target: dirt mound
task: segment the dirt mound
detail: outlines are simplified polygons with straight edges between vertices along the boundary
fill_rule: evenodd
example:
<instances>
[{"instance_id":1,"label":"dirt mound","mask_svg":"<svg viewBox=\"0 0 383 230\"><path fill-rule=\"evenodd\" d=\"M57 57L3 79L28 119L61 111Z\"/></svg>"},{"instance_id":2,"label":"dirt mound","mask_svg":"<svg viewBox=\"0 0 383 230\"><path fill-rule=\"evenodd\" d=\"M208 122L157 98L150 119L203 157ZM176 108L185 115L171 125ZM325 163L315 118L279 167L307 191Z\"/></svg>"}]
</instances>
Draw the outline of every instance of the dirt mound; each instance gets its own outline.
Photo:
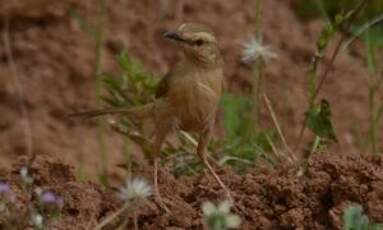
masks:
<instances>
[{"instance_id":1,"label":"dirt mound","mask_svg":"<svg viewBox=\"0 0 383 230\"><path fill-rule=\"evenodd\" d=\"M279 169L261 169L247 174L243 177L237 175L228 169L217 170L232 191L236 204L237 213L241 218L243 222L241 229L341 229L341 216L345 207L352 202L362 204L367 214L375 221L383 222L383 156L372 156L342 155L331 153L320 153L311 158L308 164L306 176L298 177L293 170ZM51 227L55 229L86 229L96 225L99 221L117 210L121 202L115 192L102 190L99 185L89 182L78 182L74 180L72 167L54 161L38 159L32 168L36 186L53 191L63 197L64 204L61 217L50 223ZM163 229L167 228L202 229L201 203L205 201L218 201L224 197L220 188L209 175L202 174L198 176L176 178L165 169L161 169L159 181L162 194L173 215L166 214L153 203L137 211L139 229ZM18 173L21 164L16 164L13 168L12 174L5 172L1 173L3 179L10 182L13 190L20 191ZM135 175L151 179L151 171L142 170ZM123 218L133 218L129 215ZM26 203L18 205L22 207ZM120 178L122 184L123 178Z\"/></svg>"},{"instance_id":2,"label":"dirt mound","mask_svg":"<svg viewBox=\"0 0 383 230\"><path fill-rule=\"evenodd\" d=\"M49 229L86 229L97 224L100 217L112 210L116 209L116 204L109 198L114 195L106 192L97 184L90 182L81 182L75 181L73 167L64 164L58 163L57 159L53 160L38 158L28 172L33 177L34 183L33 191L37 191L36 188L46 191L52 191L63 199L64 205L60 216L51 220L49 224ZM18 211L16 218L25 218L27 221L30 217L27 214L28 205L27 198L27 194L21 186L20 170L24 166L26 161L22 159L12 166L12 171L0 171L0 180L9 184L16 198L14 205ZM36 202L35 192L32 192L33 197L32 202ZM3 229L2 223L3 219L0 219L0 228ZM20 221L15 223L21 223Z\"/></svg>"}]
</instances>

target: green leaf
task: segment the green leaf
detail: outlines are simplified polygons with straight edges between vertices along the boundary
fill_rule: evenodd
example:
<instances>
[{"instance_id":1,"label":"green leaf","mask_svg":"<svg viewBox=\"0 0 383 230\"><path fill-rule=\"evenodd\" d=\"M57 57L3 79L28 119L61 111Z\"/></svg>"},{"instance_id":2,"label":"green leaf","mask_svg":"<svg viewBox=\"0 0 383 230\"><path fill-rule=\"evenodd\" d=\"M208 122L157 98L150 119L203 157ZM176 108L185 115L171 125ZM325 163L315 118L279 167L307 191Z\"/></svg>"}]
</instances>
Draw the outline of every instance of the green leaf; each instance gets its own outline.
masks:
<instances>
[{"instance_id":1,"label":"green leaf","mask_svg":"<svg viewBox=\"0 0 383 230\"><path fill-rule=\"evenodd\" d=\"M246 123L245 115L249 105L249 99L244 97L233 95L234 94L225 93L221 100L221 106L224 111L224 126L229 139L233 139L239 136L244 129L247 124Z\"/></svg>"},{"instance_id":2,"label":"green leaf","mask_svg":"<svg viewBox=\"0 0 383 230\"><path fill-rule=\"evenodd\" d=\"M334 35L336 31L336 28L330 23L327 24L327 25L322 31L317 42L317 50L320 52L326 48L329 42Z\"/></svg>"},{"instance_id":3,"label":"green leaf","mask_svg":"<svg viewBox=\"0 0 383 230\"><path fill-rule=\"evenodd\" d=\"M371 223L369 220L368 216L363 213L363 208L359 205L353 204L348 207L345 210L343 214L343 229L346 230L379 230L383 229L381 224Z\"/></svg>"},{"instance_id":4,"label":"green leaf","mask_svg":"<svg viewBox=\"0 0 383 230\"><path fill-rule=\"evenodd\" d=\"M333 126L331 120L331 115L330 106L328 102L329 101L322 99L319 105L316 105L312 106L306 114L309 129L313 131L315 135L320 136L318 137L329 139L334 141L337 142L337 140Z\"/></svg>"}]
</instances>

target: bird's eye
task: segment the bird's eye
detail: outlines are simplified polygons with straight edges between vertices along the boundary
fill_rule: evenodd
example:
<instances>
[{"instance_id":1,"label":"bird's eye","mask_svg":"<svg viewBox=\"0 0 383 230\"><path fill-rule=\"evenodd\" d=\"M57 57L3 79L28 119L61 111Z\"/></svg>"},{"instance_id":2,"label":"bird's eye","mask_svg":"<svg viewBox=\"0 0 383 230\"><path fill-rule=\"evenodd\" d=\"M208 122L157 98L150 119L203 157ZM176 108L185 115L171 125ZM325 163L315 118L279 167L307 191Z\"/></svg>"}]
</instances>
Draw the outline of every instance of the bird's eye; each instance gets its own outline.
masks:
<instances>
[{"instance_id":1,"label":"bird's eye","mask_svg":"<svg viewBox=\"0 0 383 230\"><path fill-rule=\"evenodd\" d=\"M200 46L204 44L204 41L201 39L199 39L195 41L195 45Z\"/></svg>"}]
</instances>

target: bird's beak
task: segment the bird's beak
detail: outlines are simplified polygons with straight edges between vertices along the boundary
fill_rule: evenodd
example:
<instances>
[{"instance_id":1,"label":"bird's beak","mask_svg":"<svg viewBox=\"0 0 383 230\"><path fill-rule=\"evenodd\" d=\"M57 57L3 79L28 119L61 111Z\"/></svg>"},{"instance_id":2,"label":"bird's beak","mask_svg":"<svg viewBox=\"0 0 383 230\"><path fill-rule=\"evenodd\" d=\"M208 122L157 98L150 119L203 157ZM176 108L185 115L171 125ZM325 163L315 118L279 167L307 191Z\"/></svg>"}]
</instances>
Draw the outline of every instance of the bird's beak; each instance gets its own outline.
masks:
<instances>
[{"instance_id":1,"label":"bird's beak","mask_svg":"<svg viewBox=\"0 0 383 230\"><path fill-rule=\"evenodd\" d=\"M163 35L165 38L174 40L179 41L185 41L180 35L178 32L174 31L167 31L169 32L165 32Z\"/></svg>"}]
</instances>

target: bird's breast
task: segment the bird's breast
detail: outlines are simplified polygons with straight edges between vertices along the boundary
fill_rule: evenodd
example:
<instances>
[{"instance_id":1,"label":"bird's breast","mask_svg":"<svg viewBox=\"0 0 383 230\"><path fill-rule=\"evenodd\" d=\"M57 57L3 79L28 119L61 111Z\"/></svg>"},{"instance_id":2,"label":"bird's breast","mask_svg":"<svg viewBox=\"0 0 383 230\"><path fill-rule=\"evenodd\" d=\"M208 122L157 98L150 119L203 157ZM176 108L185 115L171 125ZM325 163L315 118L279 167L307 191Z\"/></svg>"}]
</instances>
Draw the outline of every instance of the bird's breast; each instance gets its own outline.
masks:
<instances>
[{"instance_id":1,"label":"bird's breast","mask_svg":"<svg viewBox=\"0 0 383 230\"><path fill-rule=\"evenodd\" d=\"M203 129L213 120L214 120L217 107L221 93L221 89L222 79L218 78L208 78L210 77L200 78L195 76L193 77L186 77L177 79L168 95L169 101L173 108L175 116L179 122L180 128L181 128L187 131L197 131ZM220 87L217 87L218 83Z\"/></svg>"}]
</instances>

